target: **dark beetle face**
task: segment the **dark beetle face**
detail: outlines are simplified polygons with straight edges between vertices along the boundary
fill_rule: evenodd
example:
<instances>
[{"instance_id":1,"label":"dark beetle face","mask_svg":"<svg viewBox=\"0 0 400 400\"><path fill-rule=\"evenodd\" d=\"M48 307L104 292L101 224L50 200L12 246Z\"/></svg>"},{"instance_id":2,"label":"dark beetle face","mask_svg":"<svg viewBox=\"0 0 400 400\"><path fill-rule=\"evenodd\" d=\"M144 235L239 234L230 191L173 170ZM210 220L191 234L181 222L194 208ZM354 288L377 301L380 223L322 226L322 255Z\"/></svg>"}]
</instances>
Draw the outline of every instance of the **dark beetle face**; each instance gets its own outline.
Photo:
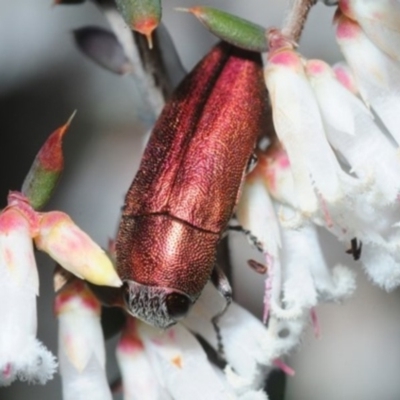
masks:
<instances>
[{"instance_id":1,"label":"dark beetle face","mask_svg":"<svg viewBox=\"0 0 400 400\"><path fill-rule=\"evenodd\" d=\"M174 289L143 285L132 281L125 281L124 286L124 299L127 311L134 316L158 328L166 329L176 323L187 315L194 301L184 293Z\"/></svg>"}]
</instances>

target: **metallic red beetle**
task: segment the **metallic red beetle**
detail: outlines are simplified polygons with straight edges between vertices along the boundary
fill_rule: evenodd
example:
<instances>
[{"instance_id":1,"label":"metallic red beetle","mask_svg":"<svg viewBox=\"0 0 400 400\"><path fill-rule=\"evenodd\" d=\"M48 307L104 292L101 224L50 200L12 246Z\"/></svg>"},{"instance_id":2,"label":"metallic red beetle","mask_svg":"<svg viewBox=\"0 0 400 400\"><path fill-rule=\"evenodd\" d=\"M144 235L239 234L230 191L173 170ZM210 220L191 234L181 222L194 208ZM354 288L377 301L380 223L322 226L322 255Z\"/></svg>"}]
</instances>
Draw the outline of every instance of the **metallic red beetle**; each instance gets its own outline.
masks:
<instances>
[{"instance_id":1,"label":"metallic red beetle","mask_svg":"<svg viewBox=\"0 0 400 400\"><path fill-rule=\"evenodd\" d=\"M126 197L116 245L118 274L125 283L125 301L128 311L133 315L157 327L165 328L175 323L186 315L210 278L228 300L231 294L229 285L216 268L216 248L229 222L239 195L240 186L258 138L266 124L267 94L263 78L261 58L258 53L241 50L225 43L220 43L209 53L181 83L164 109L155 126L142 159L140 167Z\"/></svg>"}]
</instances>

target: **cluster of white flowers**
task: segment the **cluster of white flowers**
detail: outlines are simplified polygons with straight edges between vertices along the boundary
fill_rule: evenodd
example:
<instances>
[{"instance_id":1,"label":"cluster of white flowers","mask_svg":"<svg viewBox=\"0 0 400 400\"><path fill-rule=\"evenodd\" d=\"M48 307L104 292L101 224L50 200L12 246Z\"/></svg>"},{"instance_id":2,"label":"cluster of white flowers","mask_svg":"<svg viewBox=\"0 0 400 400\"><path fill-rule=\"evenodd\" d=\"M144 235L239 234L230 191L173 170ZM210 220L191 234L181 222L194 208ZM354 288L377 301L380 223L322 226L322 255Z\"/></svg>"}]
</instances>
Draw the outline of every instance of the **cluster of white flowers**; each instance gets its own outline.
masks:
<instances>
[{"instance_id":1,"label":"cluster of white flowers","mask_svg":"<svg viewBox=\"0 0 400 400\"><path fill-rule=\"evenodd\" d=\"M37 325L36 304L36 297L39 293L39 282L33 247L33 240L37 248L47 253L64 268L81 277L102 285L119 286L123 284L117 275L111 262L102 249L74 224L66 214L59 212L40 213L33 210L28 201L21 193L11 192L8 199L8 206L0 212L0 318L2 322L2 328L0 332L0 386L8 385L18 378L30 382L44 383L53 376L57 364L54 357L36 338Z\"/></svg>"},{"instance_id":2,"label":"cluster of white flowers","mask_svg":"<svg viewBox=\"0 0 400 400\"><path fill-rule=\"evenodd\" d=\"M279 357L298 343L303 329L309 319L315 323L315 306L322 301L339 301L351 295L355 288L354 272L341 265L328 269L319 244L317 227L323 227L344 243L344 251L351 246L354 257L358 258L372 281L388 291L400 286L399 226L400 154L398 148L399 143L400 87L400 3L396 1L343 0L339 2L335 18L337 39L347 62L332 67L320 60L307 60L297 52L293 44L274 30L270 32L271 47L266 59L265 78L271 101L273 124L270 146L258 152L258 163L253 171L247 176L237 215L240 224L257 238L265 254L268 271L265 293L265 322L268 318L268 331L278 339L279 331L275 329L276 324L287 324L288 347L277 350Z\"/></svg>"}]
</instances>

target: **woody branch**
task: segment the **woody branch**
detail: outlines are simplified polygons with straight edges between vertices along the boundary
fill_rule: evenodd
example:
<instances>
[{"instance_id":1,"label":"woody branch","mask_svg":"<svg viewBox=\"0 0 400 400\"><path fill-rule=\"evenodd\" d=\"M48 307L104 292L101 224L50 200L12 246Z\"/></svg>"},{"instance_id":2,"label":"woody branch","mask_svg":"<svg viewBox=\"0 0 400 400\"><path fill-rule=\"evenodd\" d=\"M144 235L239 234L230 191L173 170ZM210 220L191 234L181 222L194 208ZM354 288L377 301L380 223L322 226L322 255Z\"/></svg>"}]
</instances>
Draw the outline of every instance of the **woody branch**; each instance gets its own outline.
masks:
<instances>
[{"instance_id":1,"label":"woody branch","mask_svg":"<svg viewBox=\"0 0 400 400\"><path fill-rule=\"evenodd\" d=\"M316 4L317 0L292 0L284 25L282 29L282 32L286 37L295 42L298 42L299 40L310 10Z\"/></svg>"}]
</instances>

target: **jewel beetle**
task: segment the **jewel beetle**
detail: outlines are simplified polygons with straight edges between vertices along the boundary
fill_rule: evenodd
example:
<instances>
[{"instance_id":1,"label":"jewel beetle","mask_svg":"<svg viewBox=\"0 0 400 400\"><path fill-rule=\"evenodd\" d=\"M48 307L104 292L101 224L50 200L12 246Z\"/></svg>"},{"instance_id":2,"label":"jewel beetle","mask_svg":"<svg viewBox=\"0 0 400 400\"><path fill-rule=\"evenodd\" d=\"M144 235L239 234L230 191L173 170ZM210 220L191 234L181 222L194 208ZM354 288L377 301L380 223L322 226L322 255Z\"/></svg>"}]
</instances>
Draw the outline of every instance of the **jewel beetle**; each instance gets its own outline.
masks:
<instances>
[{"instance_id":1,"label":"jewel beetle","mask_svg":"<svg viewBox=\"0 0 400 400\"><path fill-rule=\"evenodd\" d=\"M240 49L222 41L213 48L183 80L165 106L152 132L136 175L126 196L116 242L117 270L124 283L125 306L131 314L157 327L167 328L185 316L200 295L207 282L211 279L219 291L229 300L231 294L229 284L216 266L216 249L232 215L239 196L241 184L258 139L267 123L267 93L264 81L260 54Z\"/></svg>"}]
</instances>

